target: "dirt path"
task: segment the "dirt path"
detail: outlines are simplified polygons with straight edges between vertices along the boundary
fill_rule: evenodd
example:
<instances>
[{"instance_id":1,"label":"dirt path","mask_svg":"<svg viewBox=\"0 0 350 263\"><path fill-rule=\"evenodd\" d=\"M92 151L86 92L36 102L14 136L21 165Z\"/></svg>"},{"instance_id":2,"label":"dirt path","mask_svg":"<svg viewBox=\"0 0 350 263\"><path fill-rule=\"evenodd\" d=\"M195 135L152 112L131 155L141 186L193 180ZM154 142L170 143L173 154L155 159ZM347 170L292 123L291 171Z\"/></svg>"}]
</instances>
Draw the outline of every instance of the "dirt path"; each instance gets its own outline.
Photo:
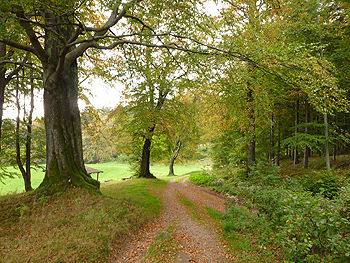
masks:
<instances>
[{"instance_id":1,"label":"dirt path","mask_svg":"<svg viewBox=\"0 0 350 263\"><path fill-rule=\"evenodd\" d=\"M201 262L233 262L228 253L222 249L222 245L217 234L218 230L215 224L204 207L209 207L220 212L225 212L225 200L222 196L208 190L195 186L188 182L188 176L178 183L173 180L168 183L163 195L163 209L159 218L155 221L148 224L134 237L126 244L120 244L121 249L112 262ZM168 235L173 240L177 250L164 261L162 258L166 255L160 255L155 258L146 258L147 251L154 241L154 238L160 234Z\"/></svg>"}]
</instances>

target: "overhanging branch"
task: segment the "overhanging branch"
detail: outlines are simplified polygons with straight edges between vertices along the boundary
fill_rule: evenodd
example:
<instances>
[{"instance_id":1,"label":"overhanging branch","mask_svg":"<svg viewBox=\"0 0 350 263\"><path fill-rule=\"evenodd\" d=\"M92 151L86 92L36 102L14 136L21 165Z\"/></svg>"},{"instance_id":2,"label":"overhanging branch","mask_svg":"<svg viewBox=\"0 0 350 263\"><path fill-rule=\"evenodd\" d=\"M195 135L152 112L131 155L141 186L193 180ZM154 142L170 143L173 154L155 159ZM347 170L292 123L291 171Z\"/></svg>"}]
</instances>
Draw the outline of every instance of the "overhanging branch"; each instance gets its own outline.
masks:
<instances>
[{"instance_id":1,"label":"overhanging branch","mask_svg":"<svg viewBox=\"0 0 350 263\"><path fill-rule=\"evenodd\" d=\"M9 60L2 60L4 61L0 61L0 65L5 64L12 64L17 65L31 69L35 71L41 75L42 77L42 71L30 64L28 64L24 62L17 62Z\"/></svg>"}]
</instances>

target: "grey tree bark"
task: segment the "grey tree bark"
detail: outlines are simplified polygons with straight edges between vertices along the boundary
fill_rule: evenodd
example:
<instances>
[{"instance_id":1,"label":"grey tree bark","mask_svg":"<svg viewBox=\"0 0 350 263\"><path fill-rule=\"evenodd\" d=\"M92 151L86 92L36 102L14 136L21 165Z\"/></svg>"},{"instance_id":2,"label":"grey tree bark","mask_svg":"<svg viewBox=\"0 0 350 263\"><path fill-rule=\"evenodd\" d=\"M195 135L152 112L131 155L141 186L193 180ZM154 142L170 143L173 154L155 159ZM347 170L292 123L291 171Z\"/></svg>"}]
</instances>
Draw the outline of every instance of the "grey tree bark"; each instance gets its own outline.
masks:
<instances>
[{"instance_id":1,"label":"grey tree bark","mask_svg":"<svg viewBox=\"0 0 350 263\"><path fill-rule=\"evenodd\" d=\"M310 148L306 145L304 150L303 167L305 169L307 169L308 168L310 152ZM306 98L305 107L305 123L309 123L310 121L310 112L308 100ZM305 133L307 134L309 132L309 128L307 127L305 127Z\"/></svg>"},{"instance_id":2,"label":"grey tree bark","mask_svg":"<svg viewBox=\"0 0 350 263\"><path fill-rule=\"evenodd\" d=\"M253 102L254 102L253 93L252 89L249 86L247 94L248 110L247 116L248 118L248 130L246 140L246 166L247 176L250 176L251 172L251 167L255 162L255 120Z\"/></svg>"}]
</instances>

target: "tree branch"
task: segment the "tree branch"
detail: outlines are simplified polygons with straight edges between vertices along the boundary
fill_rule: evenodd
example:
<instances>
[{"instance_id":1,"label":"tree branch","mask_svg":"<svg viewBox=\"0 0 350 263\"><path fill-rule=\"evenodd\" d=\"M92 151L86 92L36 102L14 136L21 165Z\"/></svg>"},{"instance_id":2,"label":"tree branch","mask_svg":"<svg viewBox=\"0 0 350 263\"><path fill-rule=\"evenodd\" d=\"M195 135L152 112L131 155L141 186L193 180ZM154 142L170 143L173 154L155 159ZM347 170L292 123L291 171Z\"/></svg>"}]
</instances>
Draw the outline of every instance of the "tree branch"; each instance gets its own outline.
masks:
<instances>
[{"instance_id":1,"label":"tree branch","mask_svg":"<svg viewBox=\"0 0 350 263\"><path fill-rule=\"evenodd\" d=\"M76 49L70 52L66 55L66 61L68 64L72 63L75 59L82 55L87 49L91 47L95 47L101 49L110 49L114 48L115 46L119 44L119 41L115 44L110 45L111 48L99 48L99 46L96 41L102 37L108 32L110 28L117 24L122 18L127 13L128 7L138 3L142 1L143 0L133 0L119 13L118 14L119 4L115 5L111 14L107 22L99 29L93 30L96 32L93 38L95 38L92 43L89 41L85 43L81 43ZM70 45L72 44L71 42Z\"/></svg>"},{"instance_id":2,"label":"tree branch","mask_svg":"<svg viewBox=\"0 0 350 263\"><path fill-rule=\"evenodd\" d=\"M35 49L29 46L18 43L7 39L2 38L1 37L0 42L10 46L21 50L28 51L34 54L35 55L37 55L37 53Z\"/></svg>"},{"instance_id":3,"label":"tree branch","mask_svg":"<svg viewBox=\"0 0 350 263\"><path fill-rule=\"evenodd\" d=\"M42 62L46 62L48 59L48 55L41 45L36 35L34 30L32 28L29 21L27 21L24 13L22 9L21 11L21 7L17 7L17 10L14 11L15 15L19 18L23 18L20 21L20 25L24 28L33 46L36 51L36 53L35 53L37 56Z\"/></svg>"},{"instance_id":4,"label":"tree branch","mask_svg":"<svg viewBox=\"0 0 350 263\"><path fill-rule=\"evenodd\" d=\"M0 61L0 65L5 64L9 64L20 65L20 66L29 68L35 71L41 75L42 76L43 72L38 69L30 64L28 64L24 62L16 62L9 60L2 60L4 61ZM13 74L13 76L15 75L17 74ZM19 69L18 72L20 69L19 67Z\"/></svg>"}]
</instances>

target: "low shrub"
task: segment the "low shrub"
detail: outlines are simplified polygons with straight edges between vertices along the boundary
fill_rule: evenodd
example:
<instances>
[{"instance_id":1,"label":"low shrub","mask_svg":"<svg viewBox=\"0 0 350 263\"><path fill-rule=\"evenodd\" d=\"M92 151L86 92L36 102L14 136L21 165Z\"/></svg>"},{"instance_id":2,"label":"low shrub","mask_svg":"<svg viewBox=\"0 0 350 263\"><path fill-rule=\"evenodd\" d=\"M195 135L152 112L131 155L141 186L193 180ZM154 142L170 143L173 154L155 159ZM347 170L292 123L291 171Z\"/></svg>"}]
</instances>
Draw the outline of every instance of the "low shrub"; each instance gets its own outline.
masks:
<instances>
[{"instance_id":1,"label":"low shrub","mask_svg":"<svg viewBox=\"0 0 350 263\"><path fill-rule=\"evenodd\" d=\"M316 194L320 194L327 198L332 199L339 194L339 189L344 186L345 186L346 182L345 178L342 177L336 174L332 171L318 171L311 174L306 174L297 178L297 179L304 189L311 192L315 195Z\"/></svg>"},{"instance_id":2,"label":"low shrub","mask_svg":"<svg viewBox=\"0 0 350 263\"><path fill-rule=\"evenodd\" d=\"M191 174L191 175L189 179L193 184L204 186L208 186L217 179L215 178L217 177L207 174L209 173L205 173L201 172L203 173L195 173Z\"/></svg>"},{"instance_id":3,"label":"low shrub","mask_svg":"<svg viewBox=\"0 0 350 263\"><path fill-rule=\"evenodd\" d=\"M287 259L297 262L350 262L350 240L348 236L350 223L346 218L342 217L339 207L339 200L330 200L318 194L314 196L307 192L288 192L283 200L286 223L282 228L282 243L285 249Z\"/></svg>"},{"instance_id":4,"label":"low shrub","mask_svg":"<svg viewBox=\"0 0 350 263\"><path fill-rule=\"evenodd\" d=\"M254 184L273 186L281 185L284 178L283 177L279 175L280 169L280 167L275 165L275 164L268 162L260 161L251 166L251 173L248 179Z\"/></svg>"},{"instance_id":5,"label":"low shrub","mask_svg":"<svg viewBox=\"0 0 350 263\"><path fill-rule=\"evenodd\" d=\"M283 249L285 259L289 262L350 262L350 187L345 185L346 181L337 175L324 172L315 173L316 175L311 177L305 176L303 182L299 177L298 181L294 179L280 175L278 169L261 164L257 164L253 169L252 177L242 180L231 181L222 185L216 183L215 190L238 196L246 207L229 209L224 218L225 222L225 230L239 232L250 229L261 239L265 240L272 233L267 229L272 229L274 233L275 244ZM248 214L246 208L250 210ZM255 222L251 221L253 217ZM257 233L266 233L263 235Z\"/></svg>"}]
</instances>

